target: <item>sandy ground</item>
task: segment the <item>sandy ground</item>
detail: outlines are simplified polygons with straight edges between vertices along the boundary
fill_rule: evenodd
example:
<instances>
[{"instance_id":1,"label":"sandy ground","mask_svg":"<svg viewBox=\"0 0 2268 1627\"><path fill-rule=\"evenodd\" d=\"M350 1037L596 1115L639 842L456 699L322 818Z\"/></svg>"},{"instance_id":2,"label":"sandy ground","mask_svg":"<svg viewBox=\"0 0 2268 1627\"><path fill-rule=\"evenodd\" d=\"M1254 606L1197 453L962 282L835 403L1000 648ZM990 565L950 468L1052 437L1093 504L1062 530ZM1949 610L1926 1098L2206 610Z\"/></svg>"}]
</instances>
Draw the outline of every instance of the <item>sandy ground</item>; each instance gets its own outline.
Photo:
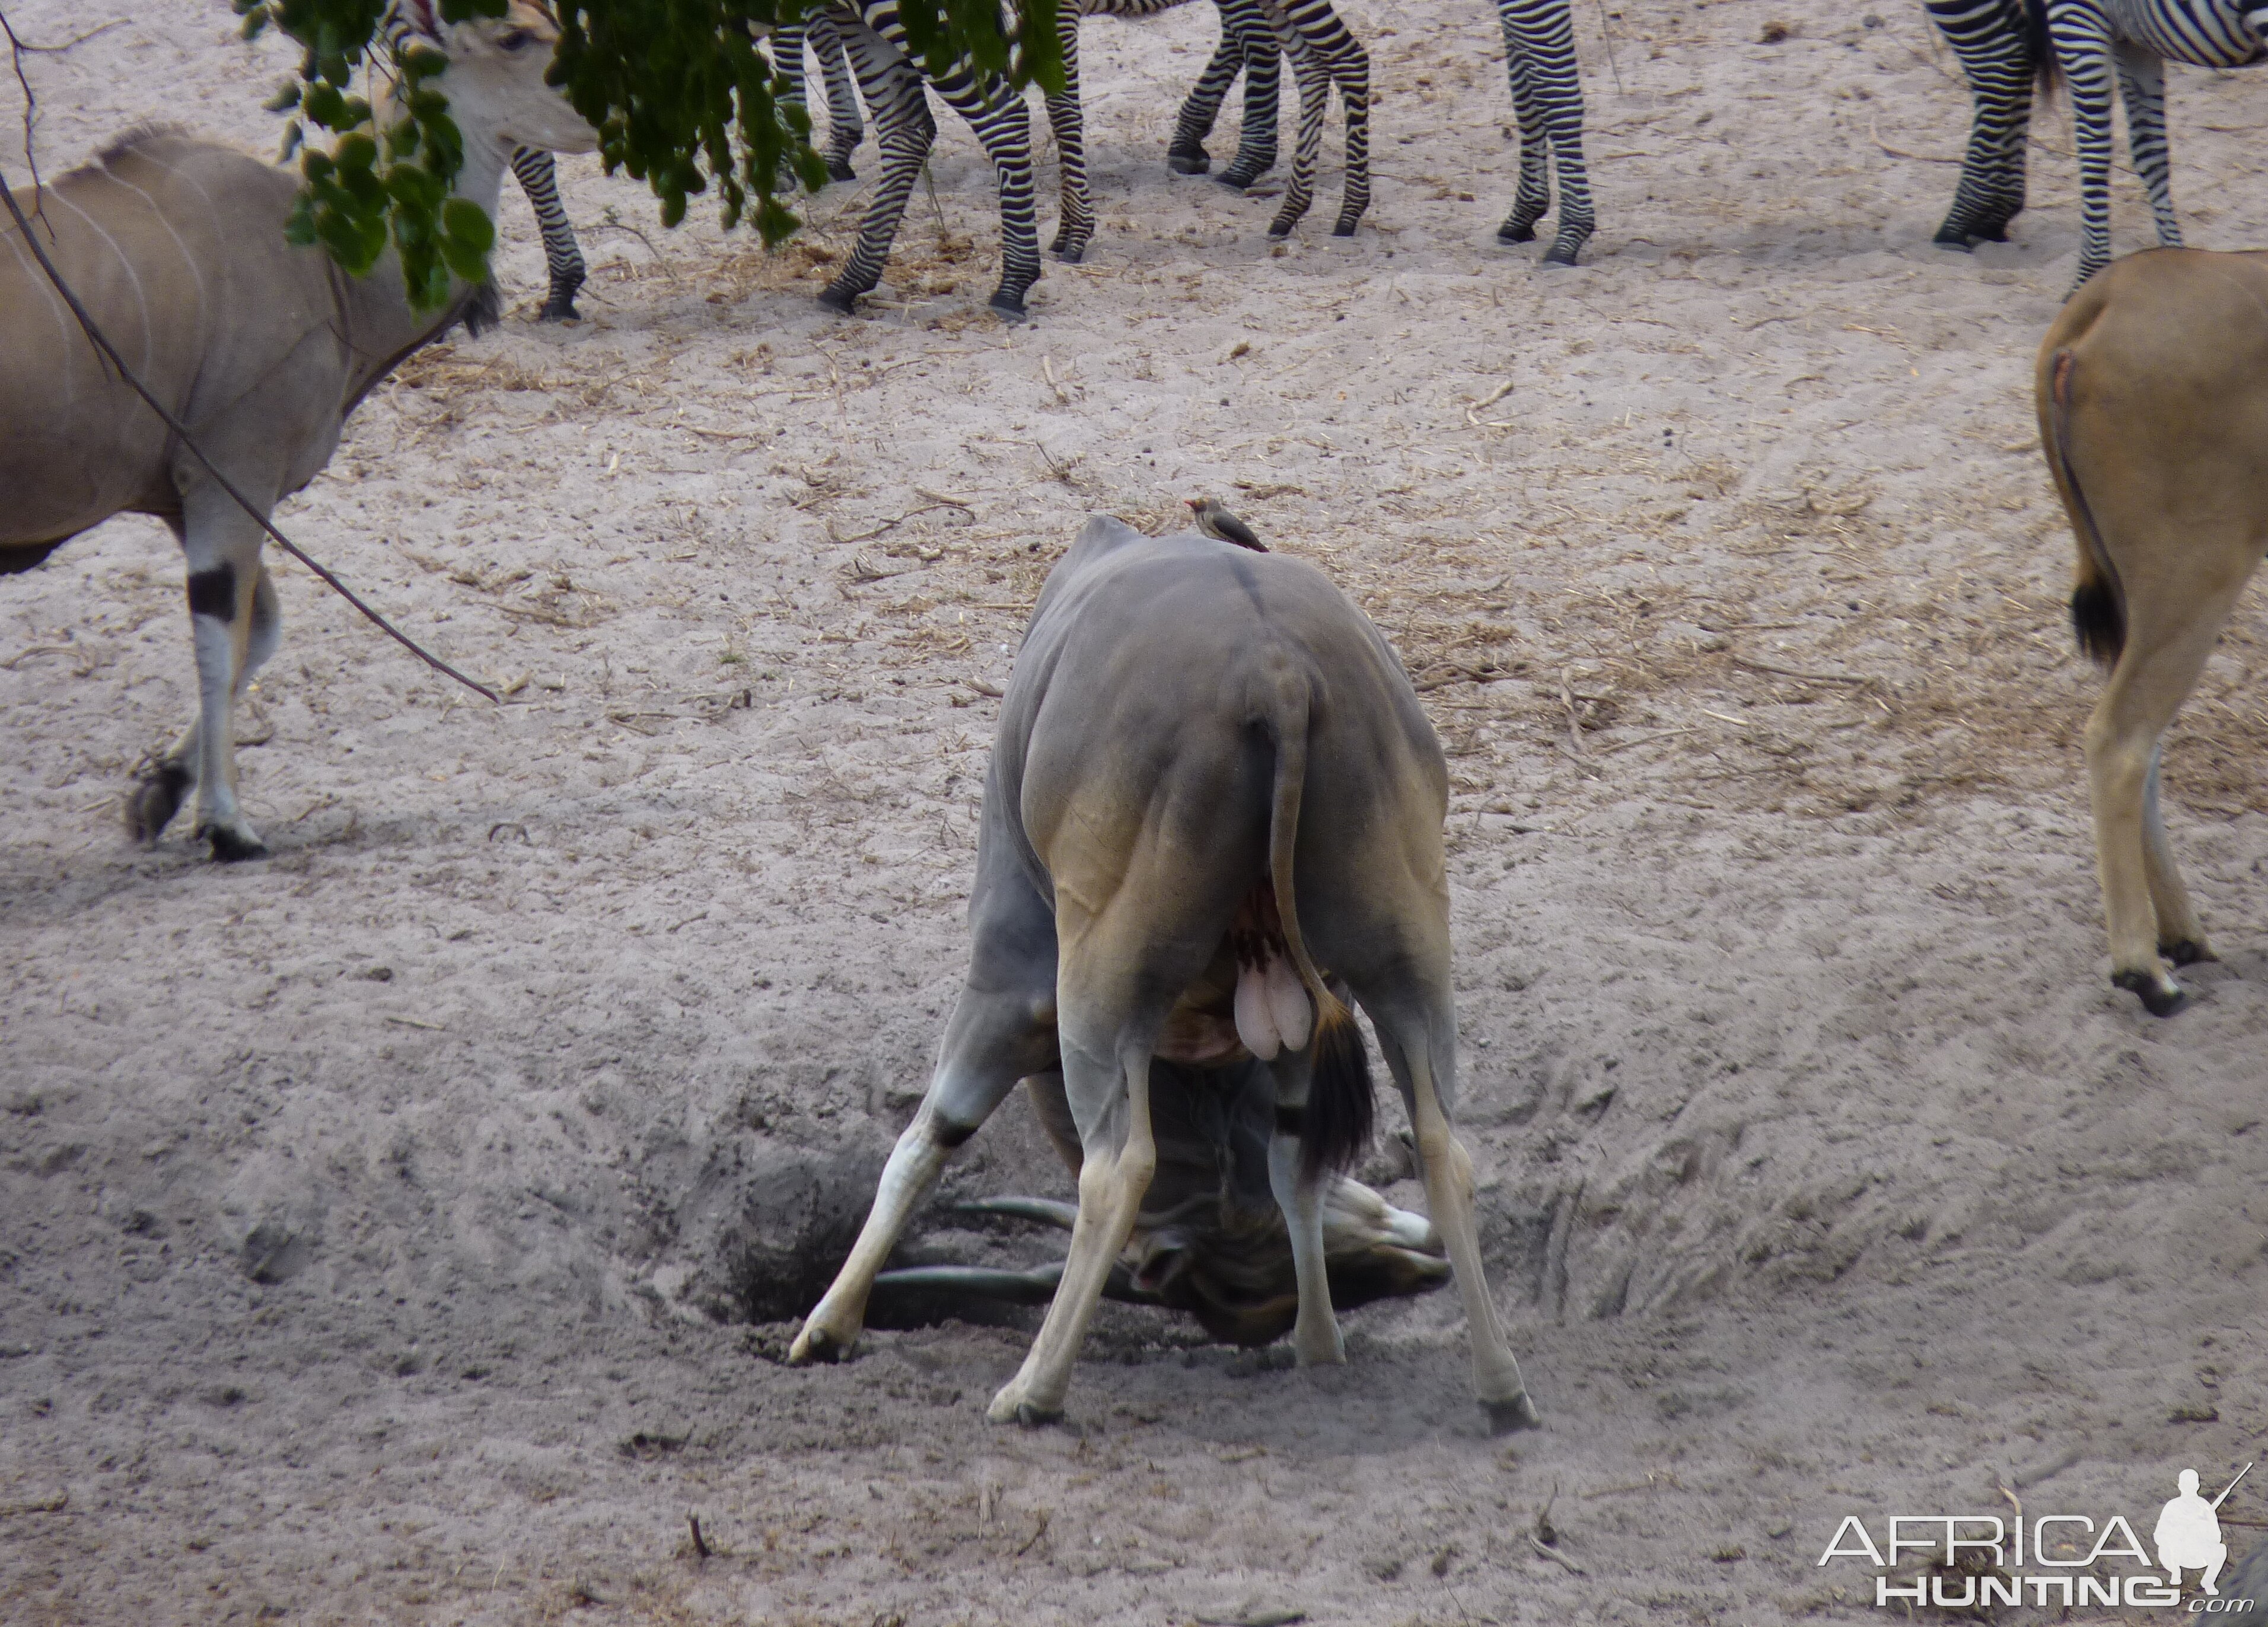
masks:
<instances>
[{"instance_id":1,"label":"sandy ground","mask_svg":"<svg viewBox=\"0 0 2268 1627\"><path fill-rule=\"evenodd\" d=\"M121 790L192 701L177 552L156 523L119 519L0 588L6 825L0 894L0 1616L11 1622L1764 1622L1874 1619L1867 1566L1814 1564L1843 1515L2054 1506L2148 1520L2182 1466L2225 1481L2268 1431L2259 1318L2268 1229L2268 811L2257 607L2223 644L2169 759L2176 838L2224 956L2169 1024L2107 986L2075 738L2095 686L2061 630L2070 542L2033 443L2029 359L2076 262L2068 138L2043 120L2017 243L1969 257L1933 250L1966 103L1918 9L1752 0L1580 15L1602 228L1584 269L1552 274L1491 242L1516 167L1493 18L1470 3L1419 14L1353 0L1376 65L1378 203L1351 242L1317 218L1271 252L1263 200L1165 174L1167 123L1213 37L1209 15L1088 28L1091 143L1104 224L1086 266L1050 268L1020 328L987 315L997 231L975 144L950 124L876 308L846 322L811 302L862 201L854 186L816 199L808 244L773 261L701 222L666 234L636 188L571 163L566 194L595 268L580 327L533 325L542 272L522 203L504 207L505 329L421 356L370 401L286 526L442 653L513 688L499 710L452 691L285 566L286 642L244 727L247 804L276 856L238 869L122 837ZM1449 748L1465 1107L1492 1271L1547 1428L1506 1443L1483 1437L1449 1296L1354 1314L1348 1369L1285 1373L1148 1313L1108 1312L1058 1431L994 1430L980 1414L1024 1336L968 1323L874 1336L853 1366L791 1372L777 1359L913 1102L961 970L975 805L1009 653L1044 571L1090 511L1160 526L1201 489L1338 577L1403 650ZM119 23L31 66L50 170L141 117L173 116L265 148L281 50L234 46L225 8L19 0L10 18L35 43ZM2259 78L2171 70L2178 197L2200 246L2260 242ZM968 1148L947 1194L1065 1190L1020 1102ZM1037 1258L1045 1240L937 1224L910 1253ZM2222 1510L2241 1553L2268 1509L2259 1474ZM2147 213L2121 173L2119 244L2140 247ZM1570 1566L1527 1541L1545 1506Z\"/></svg>"}]
</instances>

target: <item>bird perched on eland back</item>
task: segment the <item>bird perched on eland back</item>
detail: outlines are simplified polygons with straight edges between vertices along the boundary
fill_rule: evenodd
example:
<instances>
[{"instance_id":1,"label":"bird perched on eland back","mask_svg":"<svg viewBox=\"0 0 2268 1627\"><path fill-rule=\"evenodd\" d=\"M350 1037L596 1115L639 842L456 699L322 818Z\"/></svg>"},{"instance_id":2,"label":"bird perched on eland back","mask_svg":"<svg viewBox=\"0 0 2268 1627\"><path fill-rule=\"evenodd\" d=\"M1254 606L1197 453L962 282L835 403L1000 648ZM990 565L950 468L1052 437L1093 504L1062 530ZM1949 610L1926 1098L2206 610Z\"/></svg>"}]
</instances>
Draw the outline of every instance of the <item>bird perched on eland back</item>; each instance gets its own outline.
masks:
<instances>
[{"instance_id":1,"label":"bird perched on eland back","mask_svg":"<svg viewBox=\"0 0 2268 1627\"><path fill-rule=\"evenodd\" d=\"M1208 496L1183 500L1192 511L1197 528L1204 535L1257 552L1270 551L1246 523L1216 499Z\"/></svg>"}]
</instances>

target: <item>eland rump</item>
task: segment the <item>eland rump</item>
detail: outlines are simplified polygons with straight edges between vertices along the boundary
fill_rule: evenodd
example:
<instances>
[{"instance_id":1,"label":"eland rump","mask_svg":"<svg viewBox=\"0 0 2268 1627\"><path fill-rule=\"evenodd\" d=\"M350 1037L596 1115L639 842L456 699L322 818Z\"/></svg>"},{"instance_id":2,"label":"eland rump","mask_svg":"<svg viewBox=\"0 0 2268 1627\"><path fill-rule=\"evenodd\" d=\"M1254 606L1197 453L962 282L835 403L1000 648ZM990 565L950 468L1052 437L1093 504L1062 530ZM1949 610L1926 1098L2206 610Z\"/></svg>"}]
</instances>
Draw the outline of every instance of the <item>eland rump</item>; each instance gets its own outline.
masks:
<instances>
[{"instance_id":1,"label":"eland rump","mask_svg":"<svg viewBox=\"0 0 2268 1627\"><path fill-rule=\"evenodd\" d=\"M284 234L299 186L293 174L232 149L166 131L140 131L21 201L43 247L124 360L263 515L322 471L355 405L401 359L453 324L493 309L493 291L460 284L441 311L415 311L390 251L366 278L350 277L318 247L291 246ZM281 637L277 596L261 557L264 534L93 348L12 225L0 234L0 574L30 570L71 537L122 512L153 514L172 526L183 547L199 694L198 717L144 777L129 802L129 827L154 841L194 787L196 833L221 860L261 857L266 848L237 802L232 723L233 701ZM427 0L395 0L383 25L396 45L441 50L449 64L440 79L465 149L454 192L493 214L506 160L518 144L577 152L594 146L596 136L544 77L560 34L548 11L519 0L498 19L444 25Z\"/></svg>"},{"instance_id":2,"label":"eland rump","mask_svg":"<svg viewBox=\"0 0 2268 1627\"><path fill-rule=\"evenodd\" d=\"M1366 1071L1316 1066L1351 1020L1343 994L1366 1012L1408 1108L1431 1211L1467 1311L1476 1388L1496 1428L1536 1420L1484 1281L1473 1212L1470 1160L1450 1129L1456 1055L1443 843L1447 777L1442 751L1395 654L1359 610L1313 566L1184 534L1151 540L1111 518L1089 521L1045 585L1008 690L985 791L971 904L972 961L924 1100L887 1163L874 1204L849 1259L793 1342L792 1360L837 1357L855 1343L878 1271L953 1150L971 1137L1020 1079L1058 1070L1079 1150L1079 1205L1059 1287L1022 1368L990 1402L991 1418L1037 1423L1060 1415L1086 1326L1137 1221L1158 1160L1149 1086L1153 1056L1178 1064L1266 1064L1275 1086L1268 1182L1285 1219L1298 1297L1292 1343L1303 1364L1344 1359L1329 1294L1323 1222L1326 1177L1361 1145L1371 1116Z\"/></svg>"}]
</instances>

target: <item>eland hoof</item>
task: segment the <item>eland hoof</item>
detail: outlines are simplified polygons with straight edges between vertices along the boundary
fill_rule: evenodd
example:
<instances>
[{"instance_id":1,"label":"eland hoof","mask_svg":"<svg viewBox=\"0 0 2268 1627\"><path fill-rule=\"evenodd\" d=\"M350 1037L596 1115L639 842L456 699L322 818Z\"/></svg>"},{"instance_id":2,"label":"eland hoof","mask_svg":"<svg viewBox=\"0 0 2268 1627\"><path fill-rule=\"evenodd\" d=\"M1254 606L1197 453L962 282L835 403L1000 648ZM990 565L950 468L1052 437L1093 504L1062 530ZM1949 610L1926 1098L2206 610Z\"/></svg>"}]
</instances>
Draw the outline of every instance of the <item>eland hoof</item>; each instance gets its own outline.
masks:
<instances>
[{"instance_id":1,"label":"eland hoof","mask_svg":"<svg viewBox=\"0 0 2268 1627\"><path fill-rule=\"evenodd\" d=\"M1507 1400L1482 1402L1481 1406L1487 1418L1489 1433L1492 1436L1499 1436L1528 1429L1540 1428L1542 1421L1538 1411L1525 1391Z\"/></svg>"},{"instance_id":2,"label":"eland hoof","mask_svg":"<svg viewBox=\"0 0 2268 1627\"><path fill-rule=\"evenodd\" d=\"M2176 966L2185 966L2218 959L2206 942L2185 939L2159 945L2159 953Z\"/></svg>"},{"instance_id":3,"label":"eland hoof","mask_svg":"<svg viewBox=\"0 0 2268 1627\"><path fill-rule=\"evenodd\" d=\"M193 783L193 777L184 768L161 763L136 781L125 803L126 825L134 839L145 844L154 843L176 814Z\"/></svg>"},{"instance_id":4,"label":"eland hoof","mask_svg":"<svg viewBox=\"0 0 2268 1627\"><path fill-rule=\"evenodd\" d=\"M836 1364L847 1359L855 1341L840 1339L832 1331L807 1321L792 1344L787 1359L789 1366L805 1366L815 1363Z\"/></svg>"},{"instance_id":5,"label":"eland hoof","mask_svg":"<svg viewBox=\"0 0 2268 1627\"><path fill-rule=\"evenodd\" d=\"M218 862L232 863L263 859L269 857L269 850L254 835L215 824L199 827L198 838L209 842L212 858Z\"/></svg>"},{"instance_id":6,"label":"eland hoof","mask_svg":"<svg viewBox=\"0 0 2268 1627\"><path fill-rule=\"evenodd\" d=\"M2187 991L2172 978L2162 972L2147 972L2130 970L2114 974L2111 980L2115 986L2136 994L2151 1015L2161 1018L2170 1017L2184 1006L2189 998Z\"/></svg>"}]
</instances>

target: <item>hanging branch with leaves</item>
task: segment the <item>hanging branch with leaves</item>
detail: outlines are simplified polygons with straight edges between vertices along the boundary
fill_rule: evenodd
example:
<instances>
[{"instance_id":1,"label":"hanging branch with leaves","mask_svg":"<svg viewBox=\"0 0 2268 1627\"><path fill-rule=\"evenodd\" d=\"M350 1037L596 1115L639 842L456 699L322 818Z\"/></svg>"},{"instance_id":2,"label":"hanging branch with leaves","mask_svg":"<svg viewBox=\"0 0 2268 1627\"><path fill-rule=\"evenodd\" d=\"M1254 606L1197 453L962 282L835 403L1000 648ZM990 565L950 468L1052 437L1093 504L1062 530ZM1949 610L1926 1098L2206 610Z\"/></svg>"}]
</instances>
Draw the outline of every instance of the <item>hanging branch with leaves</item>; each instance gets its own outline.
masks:
<instances>
[{"instance_id":1,"label":"hanging branch with leaves","mask_svg":"<svg viewBox=\"0 0 2268 1627\"><path fill-rule=\"evenodd\" d=\"M775 30L801 20L810 0L557 0L562 38L548 77L597 131L604 166L647 181L669 226L682 221L689 197L715 187L725 226L752 223L767 248L784 241L800 223L781 195L797 185L814 193L827 180L805 109L790 99L764 47ZM304 48L299 71L268 106L291 116L284 151L299 154L304 189L287 231L294 242L320 245L353 275L365 275L390 246L397 252L412 303L429 310L447 302L452 280L484 281L494 228L479 208L450 194L463 159L462 136L447 114L446 58L415 48L392 59L376 38L387 0L232 0L249 40L272 26ZM900 0L909 45L933 73L962 59L1014 85L1063 85L1052 0ZM506 0L434 0L438 15L447 24L504 15ZM372 106L372 70L400 85L394 114L381 129Z\"/></svg>"}]
</instances>

